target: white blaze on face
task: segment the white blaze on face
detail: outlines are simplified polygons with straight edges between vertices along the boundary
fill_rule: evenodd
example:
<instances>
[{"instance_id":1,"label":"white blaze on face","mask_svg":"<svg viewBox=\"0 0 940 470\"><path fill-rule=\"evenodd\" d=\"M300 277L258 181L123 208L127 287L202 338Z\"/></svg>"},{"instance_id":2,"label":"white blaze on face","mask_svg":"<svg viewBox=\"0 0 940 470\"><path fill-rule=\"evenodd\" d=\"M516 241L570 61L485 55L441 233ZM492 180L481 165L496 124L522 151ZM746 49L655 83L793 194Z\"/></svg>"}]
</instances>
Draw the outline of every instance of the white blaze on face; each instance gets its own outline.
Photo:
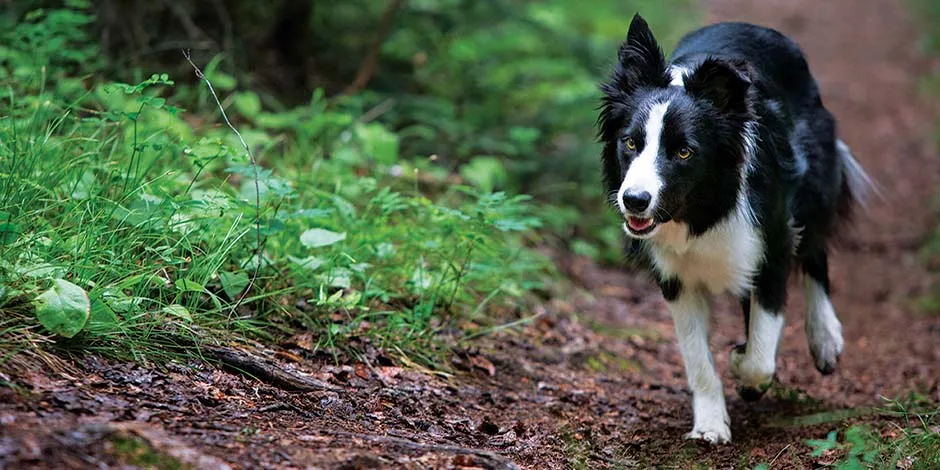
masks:
<instances>
[{"instance_id":1,"label":"white blaze on face","mask_svg":"<svg viewBox=\"0 0 940 470\"><path fill-rule=\"evenodd\" d=\"M651 196L651 201L647 212L651 214L655 210L658 199L659 193L663 186L663 182L659 174L656 162L659 152L662 133L664 125L664 118L670 102L655 104L649 112L645 127L644 147L640 153L630 165L617 195L617 202L622 213L627 214L623 201L624 195L629 192L633 193L648 192Z\"/></svg>"}]
</instances>

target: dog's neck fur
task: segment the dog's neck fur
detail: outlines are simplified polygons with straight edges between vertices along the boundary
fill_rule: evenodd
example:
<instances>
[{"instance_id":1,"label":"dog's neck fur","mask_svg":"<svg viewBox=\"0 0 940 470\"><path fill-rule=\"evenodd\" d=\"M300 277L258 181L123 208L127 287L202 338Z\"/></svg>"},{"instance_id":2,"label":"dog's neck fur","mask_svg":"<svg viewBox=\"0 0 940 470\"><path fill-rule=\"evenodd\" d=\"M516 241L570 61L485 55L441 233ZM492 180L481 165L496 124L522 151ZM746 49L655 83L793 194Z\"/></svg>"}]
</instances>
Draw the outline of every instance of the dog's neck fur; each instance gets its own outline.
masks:
<instances>
[{"instance_id":1,"label":"dog's neck fur","mask_svg":"<svg viewBox=\"0 0 940 470\"><path fill-rule=\"evenodd\" d=\"M699 236L692 235L686 223L673 221L663 224L652 238L645 241L653 263L661 278L676 277L688 286L701 286L715 294L729 292L738 295L752 288L752 281L763 257L763 242L753 211L747 198L747 177L753 167L746 163L754 158L752 147L748 146L749 151L742 172L742 183L734 209L723 219Z\"/></svg>"}]
</instances>

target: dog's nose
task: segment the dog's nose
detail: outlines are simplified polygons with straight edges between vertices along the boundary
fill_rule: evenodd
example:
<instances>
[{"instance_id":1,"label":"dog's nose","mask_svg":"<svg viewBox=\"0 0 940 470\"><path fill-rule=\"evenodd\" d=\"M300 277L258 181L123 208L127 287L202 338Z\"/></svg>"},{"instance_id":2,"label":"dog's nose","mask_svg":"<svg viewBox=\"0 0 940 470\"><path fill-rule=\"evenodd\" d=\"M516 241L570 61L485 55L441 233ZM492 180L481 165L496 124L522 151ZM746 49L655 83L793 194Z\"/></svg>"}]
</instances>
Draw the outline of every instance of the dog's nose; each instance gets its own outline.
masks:
<instances>
[{"instance_id":1,"label":"dog's nose","mask_svg":"<svg viewBox=\"0 0 940 470\"><path fill-rule=\"evenodd\" d=\"M631 192L629 191L624 194L623 199L624 206L629 212L636 213L640 213L644 211L649 207L651 200L651 194L646 191Z\"/></svg>"}]
</instances>

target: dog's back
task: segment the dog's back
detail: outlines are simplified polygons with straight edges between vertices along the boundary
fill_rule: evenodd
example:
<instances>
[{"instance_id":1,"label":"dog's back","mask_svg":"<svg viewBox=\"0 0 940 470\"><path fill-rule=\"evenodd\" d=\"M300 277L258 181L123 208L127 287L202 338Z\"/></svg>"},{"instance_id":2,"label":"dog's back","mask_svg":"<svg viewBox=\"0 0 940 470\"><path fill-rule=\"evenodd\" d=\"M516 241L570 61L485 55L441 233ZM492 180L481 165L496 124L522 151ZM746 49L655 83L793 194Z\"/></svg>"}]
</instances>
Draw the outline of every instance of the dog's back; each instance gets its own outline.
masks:
<instances>
[{"instance_id":1,"label":"dog's back","mask_svg":"<svg viewBox=\"0 0 940 470\"><path fill-rule=\"evenodd\" d=\"M836 121L823 104L818 85L811 73L803 52L796 43L776 30L748 23L726 22L703 27L683 37L673 54L670 65L678 71L691 70L708 56L746 63L760 100L756 105L763 121L762 150L758 156L760 165L778 167L782 177L774 180L790 187L785 198L795 228L800 231L796 251L805 270L823 269L812 265L819 251L825 251L830 240L840 226L849 220L855 203L861 201L871 183L854 158L847 145L837 138ZM768 147L785 138L792 152L780 152ZM769 132L793 129L790 136L770 136Z\"/></svg>"}]
</instances>

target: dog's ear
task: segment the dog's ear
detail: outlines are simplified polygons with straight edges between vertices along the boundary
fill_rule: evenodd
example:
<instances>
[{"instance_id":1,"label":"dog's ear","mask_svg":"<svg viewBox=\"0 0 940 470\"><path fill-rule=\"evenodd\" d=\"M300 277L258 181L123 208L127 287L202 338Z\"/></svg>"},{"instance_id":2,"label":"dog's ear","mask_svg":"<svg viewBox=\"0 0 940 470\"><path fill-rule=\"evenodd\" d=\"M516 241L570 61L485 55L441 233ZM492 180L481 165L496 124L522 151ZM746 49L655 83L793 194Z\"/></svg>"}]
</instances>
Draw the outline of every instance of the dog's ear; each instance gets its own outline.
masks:
<instances>
[{"instance_id":1,"label":"dog's ear","mask_svg":"<svg viewBox=\"0 0 940 470\"><path fill-rule=\"evenodd\" d=\"M620 91L630 94L639 88L645 86L666 88L669 83L664 54L645 20L637 13L632 19L625 42L620 47L618 53L619 62L613 74L612 81Z\"/></svg>"},{"instance_id":2,"label":"dog's ear","mask_svg":"<svg viewBox=\"0 0 940 470\"><path fill-rule=\"evenodd\" d=\"M752 83L750 66L745 61L726 61L713 58L708 58L687 77L684 82L686 90L690 95L708 100L719 110L733 112L747 112L747 95Z\"/></svg>"}]
</instances>

